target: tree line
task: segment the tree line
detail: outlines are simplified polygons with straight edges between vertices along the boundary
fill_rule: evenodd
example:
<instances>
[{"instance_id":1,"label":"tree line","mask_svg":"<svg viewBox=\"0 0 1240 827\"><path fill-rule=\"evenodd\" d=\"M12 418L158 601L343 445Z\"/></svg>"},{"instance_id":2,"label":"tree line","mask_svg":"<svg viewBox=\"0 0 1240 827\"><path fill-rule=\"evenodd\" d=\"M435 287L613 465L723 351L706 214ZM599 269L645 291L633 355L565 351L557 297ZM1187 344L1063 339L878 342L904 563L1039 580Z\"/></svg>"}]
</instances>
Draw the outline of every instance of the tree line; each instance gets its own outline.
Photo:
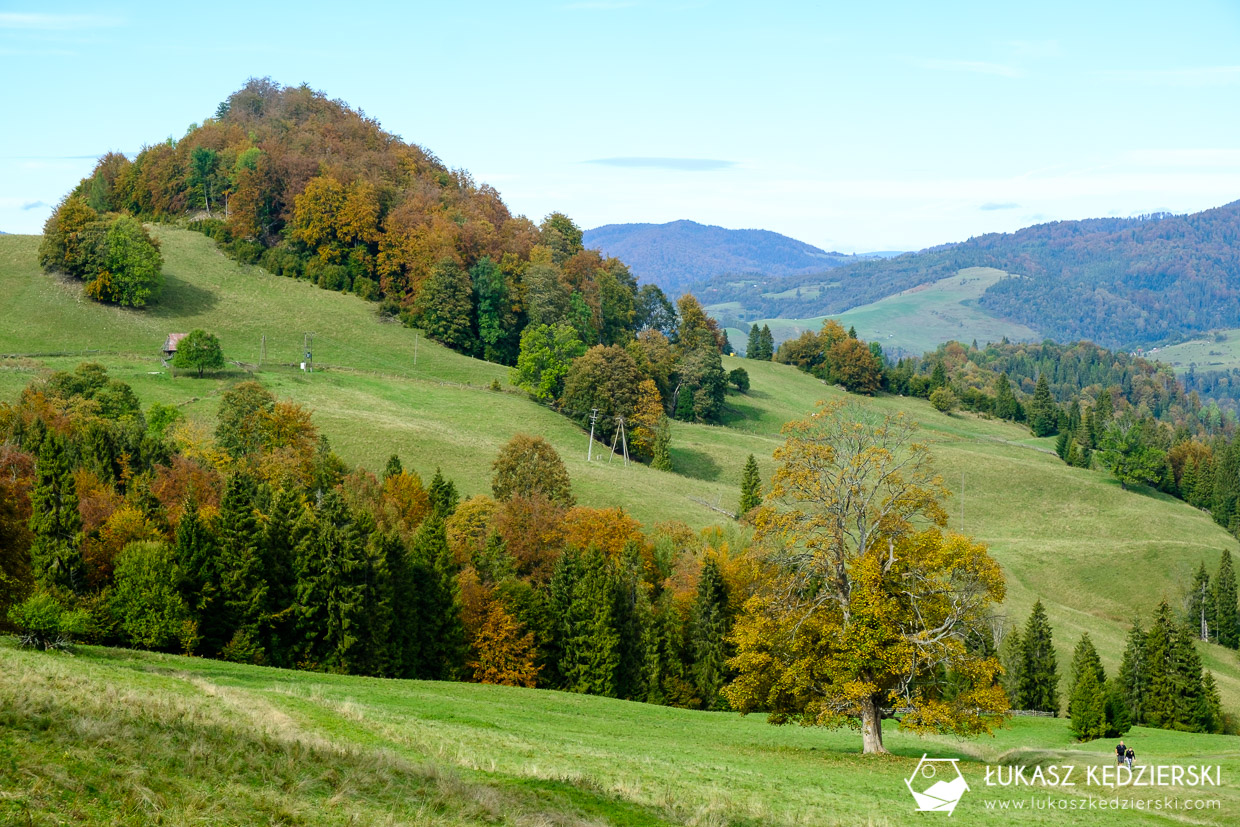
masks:
<instances>
[{"instance_id":1,"label":"tree line","mask_svg":"<svg viewBox=\"0 0 1240 827\"><path fill-rule=\"evenodd\" d=\"M1202 666L1193 631L1163 600L1156 608L1149 629L1143 629L1138 619L1131 628L1118 673L1109 679L1088 633L1083 633L1074 650L1068 678L1066 705L1073 733L1081 741L1119 736L1135 725L1195 732L1222 732L1235 726L1224 714L1213 675ZM1053 631L1040 599L1034 606L1024 628L1009 631L1002 641L999 654L1005 669L1003 683L1013 708L1061 714L1064 704L1059 691L1060 671L1053 643Z\"/></svg>"},{"instance_id":2,"label":"tree line","mask_svg":"<svg viewBox=\"0 0 1240 827\"><path fill-rule=\"evenodd\" d=\"M223 393L214 428L182 418L176 409L156 404L143 411L130 388L93 364L33 382L16 403L0 406L0 550L0 613L34 645L52 647L72 638L299 669L404 678L459 679L554 688L693 707L725 708L720 690L731 675L731 628L750 581L743 536L719 529L698 533L678 523L647 531L621 509L577 506L564 464L545 440L519 434L495 457L490 494L464 498L437 469L429 484L394 455L380 475L346 465L317 431L307 411L247 381Z\"/></svg>"}]
</instances>

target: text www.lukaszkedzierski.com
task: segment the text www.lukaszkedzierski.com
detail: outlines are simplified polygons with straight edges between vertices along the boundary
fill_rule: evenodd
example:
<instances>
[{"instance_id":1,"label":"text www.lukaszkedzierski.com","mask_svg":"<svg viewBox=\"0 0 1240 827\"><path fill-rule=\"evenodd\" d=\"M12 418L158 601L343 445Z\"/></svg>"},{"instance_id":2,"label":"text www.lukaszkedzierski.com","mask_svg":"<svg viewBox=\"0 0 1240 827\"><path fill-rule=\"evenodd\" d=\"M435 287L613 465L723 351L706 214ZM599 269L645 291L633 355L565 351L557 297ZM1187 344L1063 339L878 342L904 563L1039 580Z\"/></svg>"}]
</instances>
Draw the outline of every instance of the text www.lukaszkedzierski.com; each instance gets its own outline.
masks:
<instances>
[{"instance_id":1,"label":"text www.lukaszkedzierski.com","mask_svg":"<svg viewBox=\"0 0 1240 827\"><path fill-rule=\"evenodd\" d=\"M986 810L1049 810L1082 811L1095 810L1102 811L1125 810L1213 810L1222 809L1220 800L1202 799L1177 799L1169 797L1142 799L1094 798L1070 799L1032 796L1027 799L1003 800L989 800L984 802Z\"/></svg>"}]
</instances>

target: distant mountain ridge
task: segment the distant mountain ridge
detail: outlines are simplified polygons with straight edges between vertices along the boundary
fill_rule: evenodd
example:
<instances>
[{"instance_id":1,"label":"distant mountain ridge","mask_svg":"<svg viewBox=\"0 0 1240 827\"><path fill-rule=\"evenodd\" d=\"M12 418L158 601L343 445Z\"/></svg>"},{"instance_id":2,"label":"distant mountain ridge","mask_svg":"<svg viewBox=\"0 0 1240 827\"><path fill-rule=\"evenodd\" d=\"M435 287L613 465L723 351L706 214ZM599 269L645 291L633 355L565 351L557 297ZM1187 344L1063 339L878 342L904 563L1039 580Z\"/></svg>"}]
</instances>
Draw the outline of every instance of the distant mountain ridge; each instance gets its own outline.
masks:
<instances>
[{"instance_id":1,"label":"distant mountain ridge","mask_svg":"<svg viewBox=\"0 0 1240 827\"><path fill-rule=\"evenodd\" d=\"M788 275L753 284L719 277L694 285L694 293L707 305L737 303L753 317L811 317L834 314L945 278L971 267L994 268L1013 275L989 287L977 301L978 306L994 316L1028 326L1061 343L1086 339L1113 349L1179 341L1212 329L1240 327L1240 201L1189 215L1156 214L1133 217L1050 222L1009 233L994 233L885 259L853 259L828 273Z\"/></svg>"},{"instance_id":2,"label":"distant mountain ridge","mask_svg":"<svg viewBox=\"0 0 1240 827\"><path fill-rule=\"evenodd\" d=\"M639 223L606 225L584 231L584 243L623 260L640 280L656 284L670 294L680 294L696 283L731 274L760 274L771 278L821 272L855 260L853 256L827 251L772 231L751 229L729 229L683 219L662 224Z\"/></svg>"}]
</instances>

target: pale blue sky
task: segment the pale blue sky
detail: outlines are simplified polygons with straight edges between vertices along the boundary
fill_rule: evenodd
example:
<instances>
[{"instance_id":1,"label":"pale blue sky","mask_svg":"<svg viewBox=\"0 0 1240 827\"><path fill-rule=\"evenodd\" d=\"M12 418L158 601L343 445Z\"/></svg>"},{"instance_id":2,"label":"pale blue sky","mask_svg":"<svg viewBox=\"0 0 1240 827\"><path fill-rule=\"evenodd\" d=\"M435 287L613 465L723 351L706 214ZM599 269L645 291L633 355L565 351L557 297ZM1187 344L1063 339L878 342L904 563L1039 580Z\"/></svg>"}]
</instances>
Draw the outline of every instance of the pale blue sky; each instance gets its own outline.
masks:
<instances>
[{"instance_id":1,"label":"pale blue sky","mask_svg":"<svg viewBox=\"0 0 1240 827\"><path fill-rule=\"evenodd\" d=\"M984 2L835 3L611 2L299 3L294 10L259 2L57 4L0 0L0 230L37 233L53 204L109 149L133 152L212 114L218 102L252 75L312 86L366 111L385 127L498 188L514 211L536 218L559 208L587 228L606 223L689 219L731 227L764 227L839 251L911 249L1054 219L1202 209L1240 198L1240 3L1203 0L1011 4Z\"/></svg>"}]
</instances>

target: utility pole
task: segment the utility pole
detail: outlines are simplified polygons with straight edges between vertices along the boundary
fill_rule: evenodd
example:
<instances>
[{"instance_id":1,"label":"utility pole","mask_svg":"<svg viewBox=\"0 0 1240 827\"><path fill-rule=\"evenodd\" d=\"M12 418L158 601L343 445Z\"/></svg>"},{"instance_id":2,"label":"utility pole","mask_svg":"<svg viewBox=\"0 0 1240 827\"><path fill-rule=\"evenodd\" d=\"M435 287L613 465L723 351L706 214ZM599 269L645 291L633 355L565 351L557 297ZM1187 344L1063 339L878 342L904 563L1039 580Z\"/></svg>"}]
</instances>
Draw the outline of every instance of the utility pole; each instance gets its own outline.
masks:
<instances>
[{"instance_id":1,"label":"utility pole","mask_svg":"<svg viewBox=\"0 0 1240 827\"><path fill-rule=\"evenodd\" d=\"M599 415L599 409L595 408L591 412L590 423L591 426L588 447L587 462L590 462L592 458L592 449L595 427L595 423Z\"/></svg>"},{"instance_id":2,"label":"utility pole","mask_svg":"<svg viewBox=\"0 0 1240 827\"><path fill-rule=\"evenodd\" d=\"M304 346L305 360L303 364L306 372L313 373L313 360L312 353L313 333L308 332L304 334Z\"/></svg>"},{"instance_id":3,"label":"utility pole","mask_svg":"<svg viewBox=\"0 0 1240 827\"><path fill-rule=\"evenodd\" d=\"M629 465L629 458L627 450L627 440L625 432L625 421L622 416L618 417L619 427L623 450L624 463L626 467Z\"/></svg>"},{"instance_id":4,"label":"utility pole","mask_svg":"<svg viewBox=\"0 0 1240 827\"><path fill-rule=\"evenodd\" d=\"M619 440L620 433L619 428L615 433L613 437L613 443L611 447L609 456L608 463L610 463L614 457L615 453L615 449L617 444Z\"/></svg>"}]
</instances>

